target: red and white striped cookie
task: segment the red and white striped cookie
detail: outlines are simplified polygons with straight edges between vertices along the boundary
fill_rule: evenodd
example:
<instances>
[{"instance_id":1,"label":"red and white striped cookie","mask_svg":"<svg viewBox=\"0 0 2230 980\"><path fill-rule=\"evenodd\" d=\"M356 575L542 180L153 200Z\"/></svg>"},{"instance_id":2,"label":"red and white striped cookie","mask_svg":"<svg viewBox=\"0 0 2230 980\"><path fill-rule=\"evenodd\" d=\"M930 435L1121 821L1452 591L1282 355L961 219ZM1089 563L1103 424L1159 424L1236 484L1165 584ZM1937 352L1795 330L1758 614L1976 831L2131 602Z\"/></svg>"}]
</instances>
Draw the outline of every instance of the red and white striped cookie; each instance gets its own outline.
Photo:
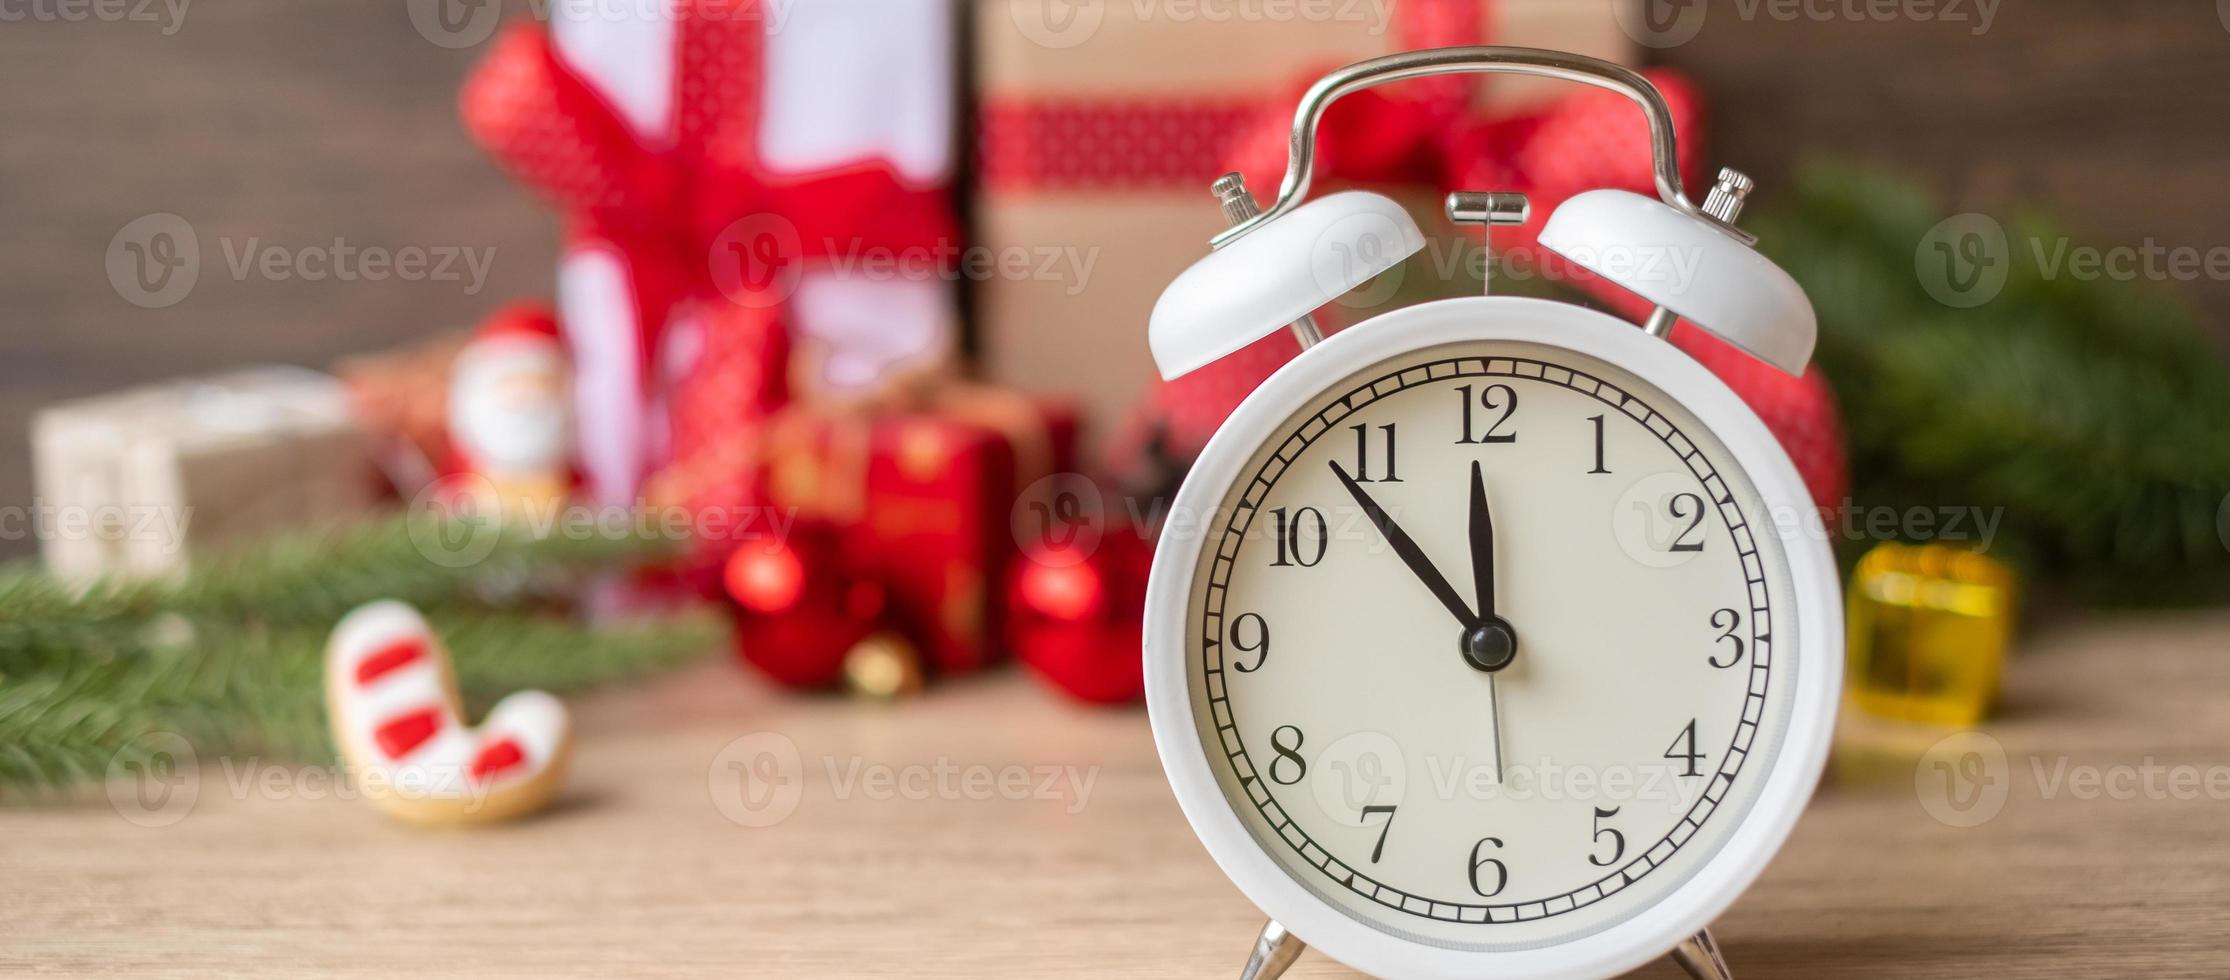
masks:
<instances>
[{"instance_id":1,"label":"red and white striped cookie","mask_svg":"<svg viewBox=\"0 0 2230 980\"><path fill-rule=\"evenodd\" d=\"M424 618L407 603L383 600L357 608L341 620L330 637L326 653L327 705L335 739L361 793L392 815L416 824L453 825L500 821L535 810L548 801L560 787L571 750L570 719L562 702L542 691L520 691L497 702L477 729L465 727L450 657Z\"/></svg>"}]
</instances>

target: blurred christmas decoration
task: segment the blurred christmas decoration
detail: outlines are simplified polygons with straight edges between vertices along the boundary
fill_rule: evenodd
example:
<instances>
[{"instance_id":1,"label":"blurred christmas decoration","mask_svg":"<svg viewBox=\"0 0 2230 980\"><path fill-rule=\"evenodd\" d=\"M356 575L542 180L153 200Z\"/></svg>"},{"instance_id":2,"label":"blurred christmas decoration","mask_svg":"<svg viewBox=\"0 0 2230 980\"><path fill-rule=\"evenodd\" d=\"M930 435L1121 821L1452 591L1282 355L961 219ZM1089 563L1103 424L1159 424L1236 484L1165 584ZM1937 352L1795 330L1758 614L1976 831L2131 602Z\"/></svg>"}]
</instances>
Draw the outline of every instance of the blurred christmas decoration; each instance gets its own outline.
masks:
<instances>
[{"instance_id":1,"label":"blurred christmas decoration","mask_svg":"<svg viewBox=\"0 0 2230 980\"><path fill-rule=\"evenodd\" d=\"M1847 697L1855 707L1874 716L1950 727L1969 726L1981 721L1996 701L2001 673L2013 640L2017 594L2015 575L2005 565L1979 553L1938 545L1912 546L1886 542L1870 550L1857 564L1848 583Z\"/></svg>"},{"instance_id":2,"label":"blurred christmas decoration","mask_svg":"<svg viewBox=\"0 0 2230 980\"><path fill-rule=\"evenodd\" d=\"M1029 550L1010 580L1012 615L1008 625L1009 640L1017 655L1037 675L1062 692L1085 702L1114 704L1135 701L1144 694L1141 615L1153 549L1152 541L1134 528L1110 528L1093 543L1054 544Z\"/></svg>"},{"instance_id":3,"label":"blurred christmas decoration","mask_svg":"<svg viewBox=\"0 0 2230 980\"><path fill-rule=\"evenodd\" d=\"M453 456L448 469L474 478L454 484L467 492L488 494L496 504L524 515L548 515L561 505L572 491L574 450L568 363L554 317L545 308L523 303L499 312L483 324L472 340L459 351L450 373L448 426Z\"/></svg>"},{"instance_id":4,"label":"blurred christmas decoration","mask_svg":"<svg viewBox=\"0 0 2230 980\"><path fill-rule=\"evenodd\" d=\"M393 487L408 498L437 478L437 461L448 459L450 372L457 355L471 339L471 332L456 329L397 349L346 357L332 368L345 387L359 427L365 431L381 470L389 476Z\"/></svg>"},{"instance_id":5,"label":"blurred christmas decoration","mask_svg":"<svg viewBox=\"0 0 2230 980\"><path fill-rule=\"evenodd\" d=\"M75 580L177 573L195 556L273 532L334 524L357 518L369 509L379 486L366 435L355 423L344 386L333 378L303 369L271 366L171 382L45 407L32 420L32 440L38 495L53 524L39 529L45 561L56 574Z\"/></svg>"},{"instance_id":6,"label":"blurred christmas decoration","mask_svg":"<svg viewBox=\"0 0 2230 980\"><path fill-rule=\"evenodd\" d=\"M1818 361L1843 403L1849 422L1856 506L1902 512L1955 506L2005 518L1994 542L1976 541L2038 582L2111 601L2220 601L2230 583L2230 550L2217 525L2230 474L2230 361L2202 335L2186 308L2156 288L2047 270L2032 244L2075 240L2047 220L2025 211L2001 221L1979 214L1950 217L1910 183L1846 167L1814 164L1791 192L1752 224L1764 249L1804 284L1821 316ZM1931 295L1929 275L1945 280L1946 249L1971 246L1973 289L1946 293L1958 306Z\"/></svg>"},{"instance_id":7,"label":"blurred christmas decoration","mask_svg":"<svg viewBox=\"0 0 2230 980\"><path fill-rule=\"evenodd\" d=\"M725 586L738 615L742 657L785 685L826 687L845 677L845 654L868 635L888 629L905 638L929 677L968 674L997 661L1004 651L1005 593L999 587L1019 552L1008 519L1026 487L1073 467L1078 424L1074 412L1060 403L951 379L922 379L872 402L832 405L799 401L745 431L751 453L703 476L743 488L737 500L796 518L785 542L737 541L725 567ZM801 582L770 596L764 584ZM668 480L660 486L696 497Z\"/></svg>"},{"instance_id":8,"label":"blurred christmas decoration","mask_svg":"<svg viewBox=\"0 0 2230 980\"><path fill-rule=\"evenodd\" d=\"M1206 188L1217 176L1269 144L1279 172L1298 90L1334 67L1397 50L1482 43L1537 46L1633 64L1640 50L1618 23L1634 5L1560 0L1408 0L1386 7L1387 17L1173 18L1140 6L1095 8L1089 29L1062 27L1079 21L1067 0L975 0L978 166L973 227L991 253L1042 255L1048 242L1071 247L1035 274L990 276L976 291L978 346L990 378L1045 386L1073 394L1095 415L1115 416L1154 374L1139 333L1156 295L1225 225ZM1603 144L1604 136L1644 135L1636 109L1616 133L1587 124L1598 111L1584 88L1543 79L1420 79L1384 90L1415 138L1397 143L1333 136L1324 160L1344 168L1330 180L1377 180L1438 197L1441 178L1469 180L1461 189L1548 191L1598 172L1621 184L1648 181L1647 151L1628 157L1631 138ZM1363 117L1341 102L1328 128ZM1473 152L1428 157L1454 141ZM1190 430L1170 433L1177 446L1192 444ZM1249 172L1257 190L1278 186ZM1428 199L1416 209L1422 215L1438 211ZM1575 106L1585 119L1567 126Z\"/></svg>"},{"instance_id":9,"label":"blurred christmas decoration","mask_svg":"<svg viewBox=\"0 0 2230 980\"><path fill-rule=\"evenodd\" d=\"M454 655L459 693L467 710L484 710L495 698L526 687L565 691L667 667L718 648L724 629L713 616L680 614L594 629L571 615L574 598L588 579L673 555L674 543L652 533L535 536L505 525L441 523L419 514L326 533L280 535L198 563L182 574L151 580L107 579L81 586L26 567L0 571L0 794L95 780L148 747L152 733L171 732L188 738L204 761L232 752L322 762L333 755L322 694L323 650L334 623L361 604L387 597L419 607Z\"/></svg>"},{"instance_id":10,"label":"blurred christmas decoration","mask_svg":"<svg viewBox=\"0 0 2230 980\"><path fill-rule=\"evenodd\" d=\"M781 684L799 687L851 686L873 696L898 696L923 677L969 673L999 658L1004 595L996 586L1012 558L1005 514L1025 485L1072 462L1076 419L1067 410L959 379L953 371L957 226L951 213L956 25L948 6L927 0L866 5L812 0L773 11L771 0L689 0L627 19L568 9L507 32L461 93L466 125L492 155L566 214L569 241L559 269L559 319L573 355L580 466L589 499L678 508L690 515L699 538L682 571L724 599L735 621L739 658ZM767 514L801 522L794 531L755 519Z\"/></svg>"},{"instance_id":11,"label":"blurred christmas decoration","mask_svg":"<svg viewBox=\"0 0 2230 980\"><path fill-rule=\"evenodd\" d=\"M877 629L886 606L882 586L855 576L846 566L837 530L824 526L800 525L787 536L744 543L728 557L723 575L726 594L733 602L737 656L780 684L800 688L828 687L842 678L848 653Z\"/></svg>"},{"instance_id":12,"label":"blurred christmas decoration","mask_svg":"<svg viewBox=\"0 0 2230 980\"><path fill-rule=\"evenodd\" d=\"M342 618L331 634L325 657L326 704L337 746L361 793L388 814L406 822L438 826L495 823L543 808L561 787L572 750L572 728L564 705L547 692L529 690L509 694L496 703L478 728L466 728L452 660L431 625L409 604L387 600L363 605Z\"/></svg>"},{"instance_id":13,"label":"blurred christmas decoration","mask_svg":"<svg viewBox=\"0 0 2230 980\"><path fill-rule=\"evenodd\" d=\"M855 390L940 360L951 345L951 288L934 259L955 237L946 191L952 167L954 26L946 5L924 0L869 4L759 0L683 0L670 8L642 4L623 16L576 6L554 7L547 26L524 22L504 34L464 88L461 107L468 128L494 158L561 209L569 231L558 274L560 318L576 364L574 386L585 489L595 502L631 505L648 475L669 464L723 451L736 432L781 402L793 366L770 353L788 343L808 352L798 381L816 389Z\"/></svg>"},{"instance_id":14,"label":"blurred christmas decoration","mask_svg":"<svg viewBox=\"0 0 2230 980\"><path fill-rule=\"evenodd\" d=\"M858 695L876 700L894 700L919 694L926 684L921 655L902 634L883 631L857 643L844 657L844 670L847 689Z\"/></svg>"}]
</instances>

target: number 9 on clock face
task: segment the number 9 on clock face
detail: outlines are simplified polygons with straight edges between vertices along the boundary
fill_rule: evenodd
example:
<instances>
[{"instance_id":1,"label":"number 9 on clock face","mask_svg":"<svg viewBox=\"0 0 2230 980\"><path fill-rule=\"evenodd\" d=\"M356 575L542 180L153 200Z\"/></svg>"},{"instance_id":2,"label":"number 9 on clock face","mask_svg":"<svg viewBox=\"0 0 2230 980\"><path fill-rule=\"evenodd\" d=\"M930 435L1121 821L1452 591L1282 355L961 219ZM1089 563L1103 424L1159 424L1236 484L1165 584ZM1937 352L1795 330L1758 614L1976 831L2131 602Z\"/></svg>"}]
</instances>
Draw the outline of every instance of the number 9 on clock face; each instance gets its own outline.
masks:
<instances>
[{"instance_id":1,"label":"number 9 on clock face","mask_svg":"<svg viewBox=\"0 0 2230 980\"><path fill-rule=\"evenodd\" d=\"M1228 483L1190 519L1201 540L1186 558L1182 670L1192 729L1216 791L1261 853L1322 903L1382 933L1461 951L1523 950L1572 941L1644 913L1708 865L1747 819L1790 728L1799 666L1780 641L1798 620L1788 546L1751 475L1714 430L1663 389L1607 360L1551 343L1473 339L1420 347L1344 374L1257 427Z\"/></svg>"}]
</instances>

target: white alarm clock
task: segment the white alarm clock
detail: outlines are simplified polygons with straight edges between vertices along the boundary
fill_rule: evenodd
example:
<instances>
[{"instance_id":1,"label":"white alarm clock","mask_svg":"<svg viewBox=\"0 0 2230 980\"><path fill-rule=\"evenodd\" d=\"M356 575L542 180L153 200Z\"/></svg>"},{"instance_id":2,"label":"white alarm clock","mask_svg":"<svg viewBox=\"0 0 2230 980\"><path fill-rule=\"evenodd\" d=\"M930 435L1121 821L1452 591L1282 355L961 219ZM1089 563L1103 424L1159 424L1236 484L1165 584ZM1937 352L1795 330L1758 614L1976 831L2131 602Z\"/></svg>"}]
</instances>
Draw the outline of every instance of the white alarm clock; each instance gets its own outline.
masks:
<instances>
[{"instance_id":1,"label":"white alarm clock","mask_svg":"<svg viewBox=\"0 0 2230 980\"><path fill-rule=\"evenodd\" d=\"M1802 290L1731 225L1750 181L1729 170L1700 208L1680 191L1670 116L1657 92L1636 73L1598 60L1526 48L1466 47L1407 53L1348 66L1312 87L1296 114L1289 168L1275 206L1261 213L1234 174L1216 184L1234 226L1163 294L1152 315L1150 345L1164 376L1182 375L1289 325L1306 349L1245 400L1204 448L1173 504L1155 557L1145 611L1144 667L1153 729L1162 764L1192 828L1225 874L1270 917L1243 975L1275 977L1306 945L1376 975L1500 979L1614 976L1669 952L1696 977L1729 975L1706 927L1760 872L1791 830L1822 772L1839 692L1843 637L1836 568L1806 486L1765 425L1731 390L1664 338L1677 314L1792 374L1809 360L1817 325ZM1358 191L1306 202L1316 123L1331 100L1374 84L1449 72L1519 72L1584 82L1628 94L1652 130L1658 199L1607 189L1575 195L1545 223L1541 244L1660 306L1642 327L1571 304L1482 295L1401 308L1320 341L1308 313L1423 248L1416 223L1389 198ZM1519 195L1460 193L1449 197L1450 217L1502 225L1525 220Z\"/></svg>"}]
</instances>

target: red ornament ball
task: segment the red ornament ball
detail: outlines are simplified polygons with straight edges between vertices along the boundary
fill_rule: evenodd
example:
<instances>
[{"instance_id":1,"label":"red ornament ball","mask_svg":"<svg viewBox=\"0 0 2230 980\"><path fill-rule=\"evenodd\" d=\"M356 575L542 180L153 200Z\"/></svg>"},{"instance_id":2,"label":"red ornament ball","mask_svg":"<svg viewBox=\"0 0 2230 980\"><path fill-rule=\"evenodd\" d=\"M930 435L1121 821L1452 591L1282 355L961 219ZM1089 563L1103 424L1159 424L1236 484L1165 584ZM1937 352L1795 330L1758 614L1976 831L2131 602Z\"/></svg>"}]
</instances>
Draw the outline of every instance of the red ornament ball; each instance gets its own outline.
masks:
<instances>
[{"instance_id":1,"label":"red ornament ball","mask_svg":"<svg viewBox=\"0 0 2230 980\"><path fill-rule=\"evenodd\" d=\"M1019 562L1010 579L1009 643L1019 659L1044 681L1069 696L1089 703L1114 704L1134 702L1143 696L1142 617L1145 588L1153 550L1152 544L1131 530L1110 530L1093 549L1053 546Z\"/></svg>"},{"instance_id":2,"label":"red ornament ball","mask_svg":"<svg viewBox=\"0 0 2230 980\"><path fill-rule=\"evenodd\" d=\"M734 622L735 649L739 659L781 685L797 688L826 688L842 680L846 654L875 631L883 613L884 596L879 584L847 575L833 532L796 528L788 540L747 541L726 559L722 577Z\"/></svg>"}]
</instances>

